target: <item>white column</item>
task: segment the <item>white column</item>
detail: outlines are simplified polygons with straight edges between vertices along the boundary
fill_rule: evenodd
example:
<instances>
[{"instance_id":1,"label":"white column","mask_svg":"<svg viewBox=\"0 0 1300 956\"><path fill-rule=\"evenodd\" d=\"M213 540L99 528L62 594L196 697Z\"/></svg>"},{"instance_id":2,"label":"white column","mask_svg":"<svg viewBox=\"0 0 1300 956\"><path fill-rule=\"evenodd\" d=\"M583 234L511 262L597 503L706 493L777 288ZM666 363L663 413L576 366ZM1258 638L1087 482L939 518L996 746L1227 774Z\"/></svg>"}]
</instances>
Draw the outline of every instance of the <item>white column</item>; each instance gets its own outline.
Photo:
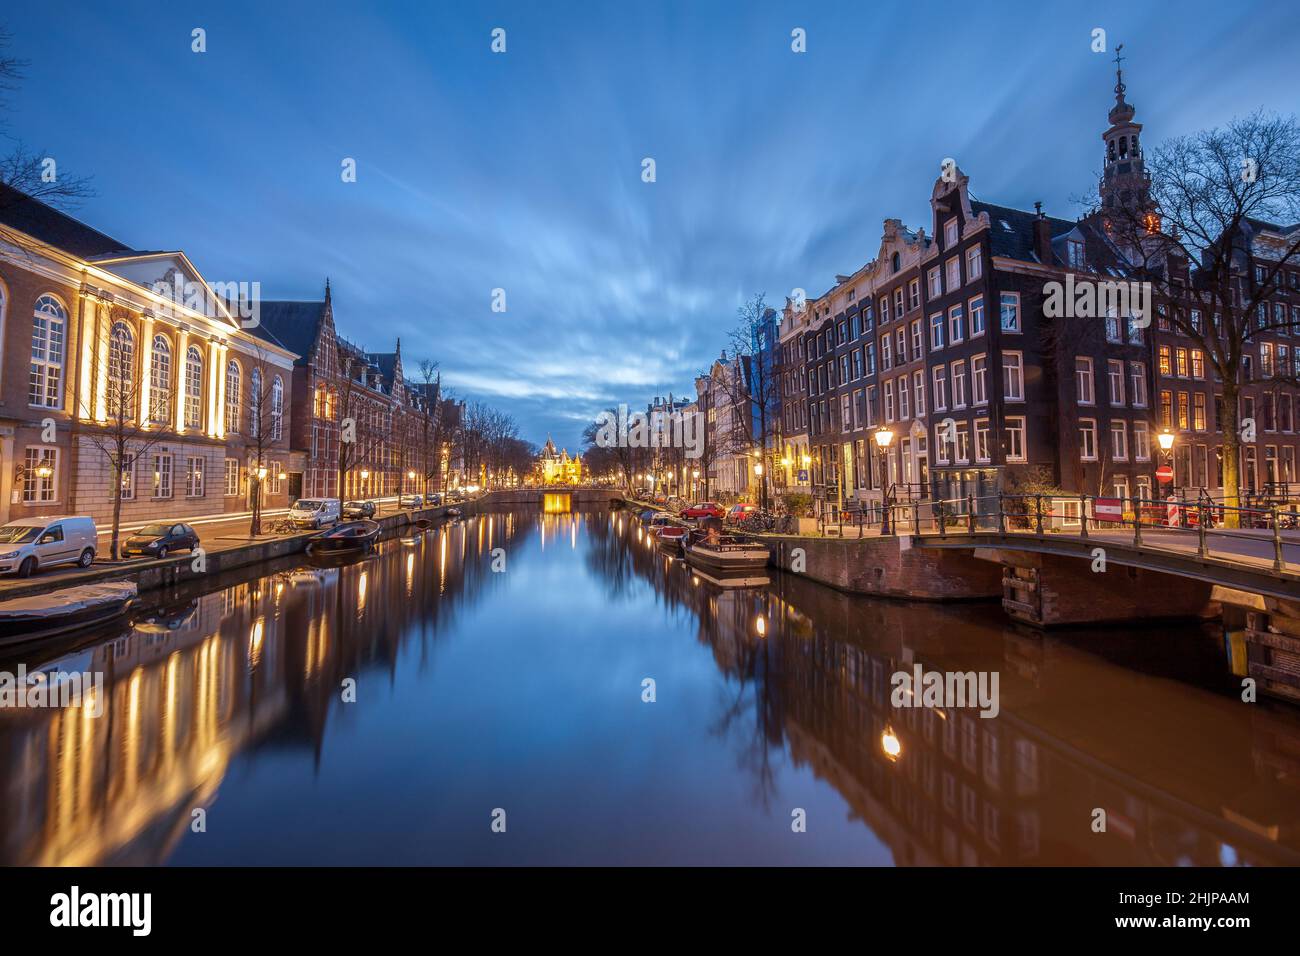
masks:
<instances>
[{"instance_id":1,"label":"white column","mask_svg":"<svg viewBox=\"0 0 1300 956\"><path fill-rule=\"evenodd\" d=\"M205 384L204 390L207 415L205 434L210 437L216 437L218 433L217 409L218 379L218 367L220 363L220 344L215 338L209 338L207 345Z\"/></svg>"},{"instance_id":2,"label":"white column","mask_svg":"<svg viewBox=\"0 0 1300 956\"><path fill-rule=\"evenodd\" d=\"M187 328L181 327L176 332L177 347L176 352L175 424L175 429L178 434L183 434L185 429L184 419L186 374L187 366L188 332Z\"/></svg>"},{"instance_id":3,"label":"white column","mask_svg":"<svg viewBox=\"0 0 1300 956\"><path fill-rule=\"evenodd\" d=\"M227 371L229 346L223 341L218 347L217 356L217 385L216 414L214 432L215 437L224 439L226 435L225 414L227 395Z\"/></svg>"},{"instance_id":4,"label":"white column","mask_svg":"<svg viewBox=\"0 0 1300 956\"><path fill-rule=\"evenodd\" d=\"M154 320L151 314L142 316L140 343L141 356L140 367L140 386L138 390L139 399L138 420L146 428L150 420L151 393L152 353L153 330Z\"/></svg>"}]
</instances>

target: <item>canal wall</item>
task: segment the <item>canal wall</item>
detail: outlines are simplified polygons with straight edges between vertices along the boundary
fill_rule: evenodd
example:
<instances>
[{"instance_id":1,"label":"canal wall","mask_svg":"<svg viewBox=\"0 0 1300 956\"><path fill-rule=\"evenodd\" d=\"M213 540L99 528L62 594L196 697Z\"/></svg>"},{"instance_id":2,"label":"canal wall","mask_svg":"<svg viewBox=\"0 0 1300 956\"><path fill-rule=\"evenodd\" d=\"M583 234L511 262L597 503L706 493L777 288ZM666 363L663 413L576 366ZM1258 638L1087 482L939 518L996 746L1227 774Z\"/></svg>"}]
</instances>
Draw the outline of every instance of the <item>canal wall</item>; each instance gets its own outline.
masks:
<instances>
[{"instance_id":1,"label":"canal wall","mask_svg":"<svg viewBox=\"0 0 1300 956\"><path fill-rule=\"evenodd\" d=\"M621 492L612 489L555 487L545 488L502 489L488 492L462 506L467 513L488 511L503 506L516 505L541 506L546 495L568 495L572 506L606 506L615 501L623 502L627 501Z\"/></svg>"},{"instance_id":2,"label":"canal wall","mask_svg":"<svg viewBox=\"0 0 1300 956\"><path fill-rule=\"evenodd\" d=\"M777 567L847 592L886 597L933 601L985 600L1003 597L1001 567L956 552L912 548L910 536L892 536L850 539L792 536L764 536L761 541L772 548L771 563Z\"/></svg>"},{"instance_id":3,"label":"canal wall","mask_svg":"<svg viewBox=\"0 0 1300 956\"><path fill-rule=\"evenodd\" d=\"M109 565L96 565L87 570L71 573L38 574L27 580L9 579L0 595L0 607L5 600L48 593L85 584L124 581L133 581L141 593L210 577L218 574L304 552L314 532L281 535L247 544L204 551L204 570L194 570L194 557L188 554L162 559L125 562ZM436 520L444 517L448 507L414 509L375 518L383 530L381 536L406 528L414 521L421 518Z\"/></svg>"}]
</instances>

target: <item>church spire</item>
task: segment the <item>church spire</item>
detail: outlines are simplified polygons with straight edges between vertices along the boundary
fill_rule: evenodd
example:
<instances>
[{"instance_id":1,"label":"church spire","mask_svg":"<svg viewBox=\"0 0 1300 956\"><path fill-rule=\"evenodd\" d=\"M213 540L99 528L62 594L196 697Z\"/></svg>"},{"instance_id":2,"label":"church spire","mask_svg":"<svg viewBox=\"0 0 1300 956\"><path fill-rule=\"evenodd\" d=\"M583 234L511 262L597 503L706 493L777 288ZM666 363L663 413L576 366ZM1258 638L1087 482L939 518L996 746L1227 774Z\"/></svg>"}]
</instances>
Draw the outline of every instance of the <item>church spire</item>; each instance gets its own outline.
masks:
<instances>
[{"instance_id":1,"label":"church spire","mask_svg":"<svg viewBox=\"0 0 1300 956\"><path fill-rule=\"evenodd\" d=\"M1134 121L1135 107L1126 100L1127 87L1123 78L1123 43L1116 46L1114 63L1116 67L1115 102L1108 114L1109 127L1101 134L1105 145L1104 170L1099 189L1103 209L1116 209L1121 206L1143 207L1147 205L1149 181L1144 166L1139 139L1142 125Z\"/></svg>"}]
</instances>

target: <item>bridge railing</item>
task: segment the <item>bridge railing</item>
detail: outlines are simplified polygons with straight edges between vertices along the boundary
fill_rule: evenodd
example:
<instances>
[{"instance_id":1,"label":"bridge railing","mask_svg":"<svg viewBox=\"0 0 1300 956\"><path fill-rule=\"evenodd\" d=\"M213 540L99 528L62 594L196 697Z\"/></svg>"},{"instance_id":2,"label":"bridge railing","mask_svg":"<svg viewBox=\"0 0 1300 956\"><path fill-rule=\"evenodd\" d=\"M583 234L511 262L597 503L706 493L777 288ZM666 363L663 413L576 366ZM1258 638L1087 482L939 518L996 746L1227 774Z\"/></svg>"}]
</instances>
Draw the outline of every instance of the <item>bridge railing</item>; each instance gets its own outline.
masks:
<instances>
[{"instance_id":1,"label":"bridge railing","mask_svg":"<svg viewBox=\"0 0 1300 956\"><path fill-rule=\"evenodd\" d=\"M890 501L854 516L859 536L868 528L883 534L906 534L946 538L980 534L1023 534L1041 538L1068 536L1114 541L1118 535L1135 547L1156 549L1173 544L1170 550L1188 553L1194 546L1197 557L1237 561L1244 557L1271 560L1274 571L1286 570L1289 564L1300 563L1300 514L1294 504L1285 508L1275 505L1242 507L1206 497L1199 501L1107 497L1090 495L1000 494L940 499Z\"/></svg>"}]
</instances>

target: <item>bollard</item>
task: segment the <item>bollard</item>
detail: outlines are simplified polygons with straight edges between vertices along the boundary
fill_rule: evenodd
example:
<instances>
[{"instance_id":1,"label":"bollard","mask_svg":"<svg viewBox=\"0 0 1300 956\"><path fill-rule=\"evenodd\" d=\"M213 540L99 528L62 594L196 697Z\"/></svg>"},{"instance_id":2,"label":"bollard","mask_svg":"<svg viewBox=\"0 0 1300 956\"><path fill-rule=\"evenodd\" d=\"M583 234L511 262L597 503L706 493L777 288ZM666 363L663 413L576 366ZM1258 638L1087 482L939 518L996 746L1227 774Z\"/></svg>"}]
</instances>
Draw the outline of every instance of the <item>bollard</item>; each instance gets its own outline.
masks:
<instances>
[{"instance_id":1,"label":"bollard","mask_svg":"<svg viewBox=\"0 0 1300 956\"><path fill-rule=\"evenodd\" d=\"M1274 570L1280 572L1285 570L1285 563L1283 551L1281 531L1277 506L1273 506L1271 510L1272 518L1273 541L1274 547Z\"/></svg>"},{"instance_id":2,"label":"bollard","mask_svg":"<svg viewBox=\"0 0 1300 956\"><path fill-rule=\"evenodd\" d=\"M968 531L969 534L974 534L976 530L976 524L973 499L973 495L967 494L967 501L968 517L967 515Z\"/></svg>"},{"instance_id":3,"label":"bollard","mask_svg":"<svg viewBox=\"0 0 1300 956\"><path fill-rule=\"evenodd\" d=\"M1203 558L1208 557L1208 550L1206 524L1206 515L1204 506L1202 505L1199 510L1198 523L1198 557Z\"/></svg>"}]
</instances>

